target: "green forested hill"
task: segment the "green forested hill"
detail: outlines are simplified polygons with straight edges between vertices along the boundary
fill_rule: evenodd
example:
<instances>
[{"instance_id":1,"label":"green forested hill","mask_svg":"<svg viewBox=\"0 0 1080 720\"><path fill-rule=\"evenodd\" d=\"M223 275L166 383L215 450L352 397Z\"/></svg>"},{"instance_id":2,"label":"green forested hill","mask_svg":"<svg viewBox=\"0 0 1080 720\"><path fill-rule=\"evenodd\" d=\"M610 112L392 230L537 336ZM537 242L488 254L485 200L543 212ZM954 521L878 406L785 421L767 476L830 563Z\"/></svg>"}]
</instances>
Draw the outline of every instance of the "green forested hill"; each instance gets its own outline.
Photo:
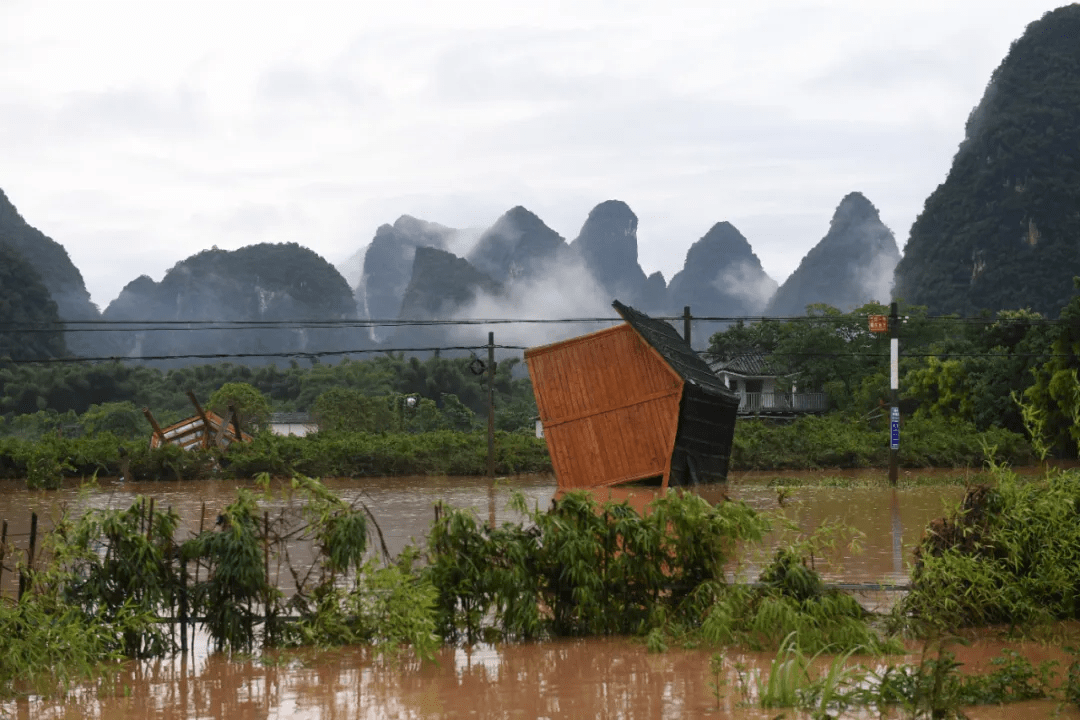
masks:
<instances>
[{"instance_id":1,"label":"green forested hill","mask_svg":"<svg viewBox=\"0 0 1080 720\"><path fill-rule=\"evenodd\" d=\"M1051 11L1029 26L991 78L984 97L968 118L965 135L946 180L932 193L911 230L910 238L896 272L896 297L927 306L932 314L957 312L964 314L1027 307L1055 317L1073 293L1072 276L1080 274L1080 4Z\"/></svg>"},{"instance_id":2,"label":"green forested hill","mask_svg":"<svg viewBox=\"0 0 1080 720\"><path fill-rule=\"evenodd\" d=\"M13 248L0 241L0 358L9 358L15 360L36 360L64 356L66 352L56 304L35 268ZM52 331L47 330L49 325L53 327Z\"/></svg>"},{"instance_id":3,"label":"green forested hill","mask_svg":"<svg viewBox=\"0 0 1080 720\"><path fill-rule=\"evenodd\" d=\"M98 309L94 306L86 289L83 277L63 246L26 222L0 188L0 241L15 250L35 271L36 276L45 287L55 304L60 318L66 321L90 321L99 319ZM72 353L84 355L110 354L111 347L102 347L102 336L90 333L68 332L65 341Z\"/></svg>"},{"instance_id":4,"label":"green forested hill","mask_svg":"<svg viewBox=\"0 0 1080 720\"><path fill-rule=\"evenodd\" d=\"M362 349L367 341L366 334L354 328L312 327L310 323L356 319L356 308L351 289L337 270L318 254L295 243L251 245L234 251L213 249L200 252L176 264L158 284L145 276L130 282L103 313L108 321L283 322L283 326L237 331L192 326L163 332L135 328L116 332L125 356L148 358L183 355L216 354L263 355L252 361L265 362L267 353L303 354Z\"/></svg>"}]
</instances>

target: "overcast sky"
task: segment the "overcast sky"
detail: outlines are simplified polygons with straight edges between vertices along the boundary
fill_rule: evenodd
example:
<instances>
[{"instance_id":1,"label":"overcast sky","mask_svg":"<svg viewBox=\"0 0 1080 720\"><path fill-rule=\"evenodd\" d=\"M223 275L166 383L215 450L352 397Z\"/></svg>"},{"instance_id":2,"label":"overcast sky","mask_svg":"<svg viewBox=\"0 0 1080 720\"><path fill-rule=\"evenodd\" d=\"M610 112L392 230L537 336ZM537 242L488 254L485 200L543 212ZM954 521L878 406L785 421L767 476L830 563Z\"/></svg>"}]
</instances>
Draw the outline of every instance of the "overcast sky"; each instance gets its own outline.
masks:
<instances>
[{"instance_id":1,"label":"overcast sky","mask_svg":"<svg viewBox=\"0 0 1080 720\"><path fill-rule=\"evenodd\" d=\"M647 273L660 269L668 280L683 264L688 247L718 221L729 220L747 237L768 273L781 283L825 233L836 205L847 192L860 190L876 205L902 247L927 195L944 179L969 114L1013 40L1046 11L1065 3L1035 0L623 1L349 0L212 0L0 0L0 186L28 221L65 246L101 308L141 273L160 280L167 268L203 248L295 241L338 263L369 242L377 227L405 213L453 227L486 227L510 207L524 204L569 241L575 238L591 207L607 199L622 199L638 214L640 261Z\"/></svg>"}]
</instances>

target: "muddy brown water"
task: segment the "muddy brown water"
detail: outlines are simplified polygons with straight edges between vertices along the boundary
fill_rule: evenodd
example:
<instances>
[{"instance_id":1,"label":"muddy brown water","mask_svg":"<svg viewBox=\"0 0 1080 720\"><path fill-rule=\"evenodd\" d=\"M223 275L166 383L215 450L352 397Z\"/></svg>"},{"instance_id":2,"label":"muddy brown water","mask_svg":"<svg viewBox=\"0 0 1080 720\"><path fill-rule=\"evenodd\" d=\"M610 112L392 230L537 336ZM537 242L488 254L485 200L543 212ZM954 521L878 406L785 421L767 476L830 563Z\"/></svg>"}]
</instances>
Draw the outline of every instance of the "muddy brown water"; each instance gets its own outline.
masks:
<instances>
[{"instance_id":1,"label":"muddy brown water","mask_svg":"<svg viewBox=\"0 0 1080 720\"><path fill-rule=\"evenodd\" d=\"M77 689L62 699L27 697L0 704L0 716L23 718L185 718L302 718L311 720L397 718L661 718L706 717L773 718L779 713L740 705L736 662L754 672L766 667L773 654L727 653L725 699L718 710L710 686L709 651L673 649L663 654L648 654L641 643L626 639L588 639L443 649L433 664L407 658L391 661L375 659L363 648L271 655L260 660L239 660L211 654L203 641L187 657L126 664L106 674L107 684ZM724 487L702 490L711 500L726 496L778 514L774 530L760 549L746 549L731 572L734 579L752 579L778 544L835 520L857 531L859 549L840 541L832 558L821 558L818 568L830 582L905 584L912 550L927 523L962 498L963 487L944 485L894 490L884 486L842 488L796 487L780 492L763 481L785 473L743 474ZM484 478L415 477L325 481L346 499L364 501L376 517L392 553L424 538L437 501L474 509L481 518L499 523L521 519L506 506L512 491L523 492L530 503L546 508L556 489L552 475L512 477L492 485ZM24 553L30 512L38 512L44 530L63 508L126 507L139 495L153 497L158 508L172 507L181 517L181 536L197 532L201 524L209 525L245 482L123 483L106 480L90 491L70 487L56 492L31 492L16 485L0 486L0 518L9 520L9 542ZM1080 717L1078 713L1050 701L970 710L972 718ZM969 668L984 665L1002 649L997 641L987 637L957 651ZM645 488L599 490L598 497L644 506L656 491ZM1034 660L1065 658L1057 643L1021 645L1020 650ZM865 605L886 607L896 593L861 591ZM14 591L10 572L5 572L2 589L9 599ZM917 662L916 654L895 661Z\"/></svg>"}]
</instances>

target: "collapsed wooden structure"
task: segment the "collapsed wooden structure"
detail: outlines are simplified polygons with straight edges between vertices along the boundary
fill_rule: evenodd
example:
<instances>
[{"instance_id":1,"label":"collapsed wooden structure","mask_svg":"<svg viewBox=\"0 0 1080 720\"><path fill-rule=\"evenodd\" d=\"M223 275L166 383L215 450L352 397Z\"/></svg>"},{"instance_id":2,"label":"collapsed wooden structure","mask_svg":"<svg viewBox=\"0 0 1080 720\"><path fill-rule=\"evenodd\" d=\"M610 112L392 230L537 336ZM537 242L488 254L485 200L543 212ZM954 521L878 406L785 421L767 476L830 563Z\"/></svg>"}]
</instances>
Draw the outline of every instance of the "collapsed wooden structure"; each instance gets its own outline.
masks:
<instances>
[{"instance_id":1,"label":"collapsed wooden structure","mask_svg":"<svg viewBox=\"0 0 1080 720\"><path fill-rule=\"evenodd\" d=\"M612 304L626 323L550 345L529 349L525 354L546 440L560 489L608 486L625 482L659 479L662 487L726 481L739 398L727 388L672 326L616 301Z\"/></svg>"},{"instance_id":2,"label":"collapsed wooden structure","mask_svg":"<svg viewBox=\"0 0 1080 720\"><path fill-rule=\"evenodd\" d=\"M253 437L242 431L236 411L230 406L231 419L227 421L212 411L204 410L193 394L190 390L187 394L198 414L162 429L148 408L143 408L143 412L153 429L150 441L150 448L158 447L164 444L175 444L186 450L198 448L225 447L235 442L250 442Z\"/></svg>"}]
</instances>

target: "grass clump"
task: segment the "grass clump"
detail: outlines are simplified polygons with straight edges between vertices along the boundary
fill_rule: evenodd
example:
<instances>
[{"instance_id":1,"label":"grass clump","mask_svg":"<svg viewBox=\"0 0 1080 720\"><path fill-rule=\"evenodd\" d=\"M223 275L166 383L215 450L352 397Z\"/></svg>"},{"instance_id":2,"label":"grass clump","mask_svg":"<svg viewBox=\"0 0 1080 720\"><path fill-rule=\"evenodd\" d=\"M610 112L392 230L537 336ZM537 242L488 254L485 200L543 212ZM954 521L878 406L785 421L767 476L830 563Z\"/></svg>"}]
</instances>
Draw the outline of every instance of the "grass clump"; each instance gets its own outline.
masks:
<instances>
[{"instance_id":1,"label":"grass clump","mask_svg":"<svg viewBox=\"0 0 1080 720\"><path fill-rule=\"evenodd\" d=\"M1080 472L1051 470L1041 481L1022 481L1004 467L993 467L994 484L971 487L954 514L931 523L916 553L911 592L895 607L891 624L919 635L934 635L959 627L1005 625L1013 628L1040 625L1056 620L1080 619Z\"/></svg>"},{"instance_id":2,"label":"grass clump","mask_svg":"<svg viewBox=\"0 0 1080 720\"><path fill-rule=\"evenodd\" d=\"M739 645L758 650L783 646L787 638L797 637L801 651L815 653L824 651L843 652L855 650L871 654L879 654L903 651L898 641L885 638L872 626L870 616L853 597L837 590L826 589L818 573L806 565L806 559L794 548L783 548L777 551L775 559L762 573L757 586L729 586L716 598L700 627L700 638L713 645Z\"/></svg>"},{"instance_id":3,"label":"grass clump","mask_svg":"<svg viewBox=\"0 0 1080 720\"><path fill-rule=\"evenodd\" d=\"M991 661L993 668L989 673L967 675L960 672L961 664L949 647L957 641L954 637L936 640L925 644L919 662L871 667L852 661L863 650L856 647L843 652L829 650L810 654L802 647L800 634L791 633L783 641L766 671L758 672L736 664L736 683L742 694L744 704L768 709L793 708L809 712L816 718L841 717L855 709L869 708L886 717L889 710L900 710L906 718L964 718L963 707L981 705L1002 704L1049 698L1068 700L1072 681L1059 691L1055 660L1035 665L1014 651L1007 650ZM824 658L825 652L835 652L831 659Z\"/></svg>"}]
</instances>

